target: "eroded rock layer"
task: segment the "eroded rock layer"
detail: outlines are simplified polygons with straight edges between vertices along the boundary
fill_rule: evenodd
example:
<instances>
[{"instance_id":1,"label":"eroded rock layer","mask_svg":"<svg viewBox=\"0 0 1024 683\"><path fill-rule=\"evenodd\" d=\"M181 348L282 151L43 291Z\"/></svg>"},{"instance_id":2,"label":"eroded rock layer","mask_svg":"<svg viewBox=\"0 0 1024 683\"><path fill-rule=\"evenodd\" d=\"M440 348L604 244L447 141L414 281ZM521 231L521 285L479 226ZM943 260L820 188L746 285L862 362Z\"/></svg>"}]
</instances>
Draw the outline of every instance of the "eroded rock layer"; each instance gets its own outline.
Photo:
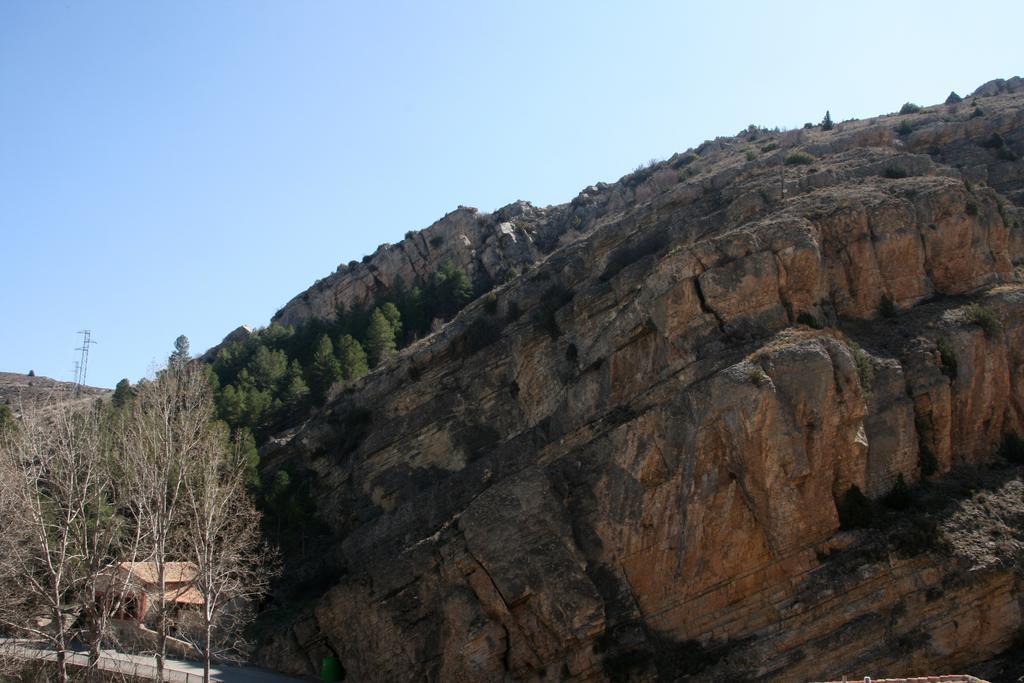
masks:
<instances>
[{"instance_id":1,"label":"eroded rock layer","mask_svg":"<svg viewBox=\"0 0 1024 683\"><path fill-rule=\"evenodd\" d=\"M1024 539L1024 481L1018 467L995 456L1008 435L1024 433L1024 230L1024 162L1024 94L1006 89L912 114L784 133L751 129L580 195L571 205L529 211L533 234L553 234L544 250L519 243L505 256L526 269L357 385L336 390L326 408L263 454L268 467L297 463L315 474L318 515L331 528L316 559L291 568L294 594L314 598L307 609L281 626L260 651L263 663L295 674L315 672L323 656L338 656L351 680L800 680L868 670L890 676L966 668L1009 647L1024 622L1022 577L1015 568ZM282 316L324 315L356 285L340 276ZM465 220L498 230L489 240L511 239L509 222L467 214ZM860 516L851 490L866 493Z\"/></svg>"}]
</instances>

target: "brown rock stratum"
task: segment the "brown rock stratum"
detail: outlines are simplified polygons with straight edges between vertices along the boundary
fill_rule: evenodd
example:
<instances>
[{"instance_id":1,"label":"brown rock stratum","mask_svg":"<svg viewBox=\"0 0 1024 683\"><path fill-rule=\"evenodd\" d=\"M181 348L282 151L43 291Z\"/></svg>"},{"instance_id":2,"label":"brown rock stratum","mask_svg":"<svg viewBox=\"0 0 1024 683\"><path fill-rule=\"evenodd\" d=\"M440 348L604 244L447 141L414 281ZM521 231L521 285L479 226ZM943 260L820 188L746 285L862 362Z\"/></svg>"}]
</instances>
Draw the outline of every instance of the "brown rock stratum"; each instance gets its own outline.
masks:
<instances>
[{"instance_id":1,"label":"brown rock stratum","mask_svg":"<svg viewBox=\"0 0 1024 683\"><path fill-rule=\"evenodd\" d=\"M752 128L581 194L570 204L540 210L519 202L492 215L463 210L321 283L286 306L278 318L292 323L411 280L440 263L432 248L496 282L491 303L474 302L439 332L418 342L354 386L336 389L326 407L266 449L265 467L301 466L314 475L318 516L330 528L313 560L293 561L282 600L309 599L299 614L280 624L260 650L261 663L292 673L314 673L323 656L338 656L350 680L831 680L844 675L901 676L963 671L1009 648L1024 624L1024 479L1019 468L995 456L1006 436L1024 429L1024 209L1024 96L1010 79L962 102L868 120L782 133ZM841 530L839 509L853 485L878 502L869 529ZM910 503L898 500L900 478L912 488Z\"/></svg>"}]
</instances>

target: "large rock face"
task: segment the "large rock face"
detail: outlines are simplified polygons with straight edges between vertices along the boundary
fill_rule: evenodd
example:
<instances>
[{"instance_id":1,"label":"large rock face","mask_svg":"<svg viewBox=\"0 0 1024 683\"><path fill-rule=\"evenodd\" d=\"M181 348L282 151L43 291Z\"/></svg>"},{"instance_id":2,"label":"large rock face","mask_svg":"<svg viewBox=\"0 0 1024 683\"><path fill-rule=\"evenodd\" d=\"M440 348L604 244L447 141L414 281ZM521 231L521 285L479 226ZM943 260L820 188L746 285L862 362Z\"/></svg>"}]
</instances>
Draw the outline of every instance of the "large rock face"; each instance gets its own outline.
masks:
<instances>
[{"instance_id":1,"label":"large rock face","mask_svg":"<svg viewBox=\"0 0 1024 683\"><path fill-rule=\"evenodd\" d=\"M1023 262L1024 94L995 85L992 96L924 109L921 113L840 124L832 131L746 132L583 194L570 205L540 210L520 206L520 219L458 211L400 246L380 250L367 267L337 274L316 292L289 303L279 317L291 323L428 269L430 231L466 236L464 266L484 270L497 282L509 262L527 270L493 290L497 305L472 304L440 332L417 343L353 387L337 388L325 408L264 454L268 467L291 461L315 473L318 514L331 530L315 563L295 561L293 597L313 598L308 608L279 628L259 652L263 663L289 672L312 673L323 656L339 656L350 680L775 680L828 679L844 672L894 675L968 667L1009 647L1024 622L1022 580L1014 565L1024 544L1024 483L1017 467L986 469L1006 435L1024 429L1024 290L1018 269ZM908 506L893 493L873 530L842 530L852 486L875 499L929 477ZM388 275L372 285L370 264Z\"/></svg>"}]
</instances>

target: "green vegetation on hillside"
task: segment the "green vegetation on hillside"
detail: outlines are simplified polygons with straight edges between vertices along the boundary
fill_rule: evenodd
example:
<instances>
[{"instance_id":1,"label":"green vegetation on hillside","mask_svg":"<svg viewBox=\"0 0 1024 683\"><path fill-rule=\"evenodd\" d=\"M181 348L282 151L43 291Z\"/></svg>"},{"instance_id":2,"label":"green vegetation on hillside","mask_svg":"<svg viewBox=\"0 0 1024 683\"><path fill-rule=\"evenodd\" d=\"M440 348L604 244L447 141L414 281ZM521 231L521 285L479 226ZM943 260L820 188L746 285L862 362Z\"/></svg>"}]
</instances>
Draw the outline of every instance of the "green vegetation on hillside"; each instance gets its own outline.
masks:
<instances>
[{"instance_id":1,"label":"green vegetation on hillside","mask_svg":"<svg viewBox=\"0 0 1024 683\"><path fill-rule=\"evenodd\" d=\"M248 429L259 443L312 405L320 405L325 401L332 386L357 380L405 346L431 331L437 322L452 319L474 296L473 288L465 272L449 263L431 277L408 288L400 280L368 306L339 307L334 320L311 319L295 327L275 323L255 333L247 340L229 344L220 350L212 366L219 417L234 431Z\"/></svg>"}]
</instances>

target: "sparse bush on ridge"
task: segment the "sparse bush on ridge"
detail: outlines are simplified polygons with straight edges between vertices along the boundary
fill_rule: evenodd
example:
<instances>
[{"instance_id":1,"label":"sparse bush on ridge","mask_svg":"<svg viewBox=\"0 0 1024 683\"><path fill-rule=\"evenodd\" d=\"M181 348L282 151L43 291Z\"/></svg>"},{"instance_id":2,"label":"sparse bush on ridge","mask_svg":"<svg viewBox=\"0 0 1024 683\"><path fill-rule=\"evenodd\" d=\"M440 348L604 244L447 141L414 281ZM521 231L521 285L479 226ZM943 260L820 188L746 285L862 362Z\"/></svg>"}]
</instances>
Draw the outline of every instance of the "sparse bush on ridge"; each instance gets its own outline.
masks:
<instances>
[{"instance_id":1,"label":"sparse bush on ridge","mask_svg":"<svg viewBox=\"0 0 1024 683\"><path fill-rule=\"evenodd\" d=\"M817 330L823 329L823 324L812 314L808 312L801 312L797 317L797 323L802 324Z\"/></svg>"},{"instance_id":2,"label":"sparse bush on ridge","mask_svg":"<svg viewBox=\"0 0 1024 683\"><path fill-rule=\"evenodd\" d=\"M897 179L906 178L908 175L907 171L899 167L895 166L887 166L884 172L884 177L891 179Z\"/></svg>"},{"instance_id":3,"label":"sparse bush on ridge","mask_svg":"<svg viewBox=\"0 0 1024 683\"><path fill-rule=\"evenodd\" d=\"M898 314L898 310L892 298L887 294L882 297L880 304L879 311L883 318L891 319L896 317Z\"/></svg>"},{"instance_id":4,"label":"sparse bush on ridge","mask_svg":"<svg viewBox=\"0 0 1024 683\"><path fill-rule=\"evenodd\" d=\"M1016 161L1019 157L1008 147L1003 147L998 150L997 151L996 155L998 159L1006 161Z\"/></svg>"},{"instance_id":5,"label":"sparse bush on ridge","mask_svg":"<svg viewBox=\"0 0 1024 683\"><path fill-rule=\"evenodd\" d=\"M997 313L990 308L980 304L974 303L967 306L963 309L963 318L966 323L977 325L981 327L986 337L991 339L998 337L1004 327L1001 319Z\"/></svg>"},{"instance_id":6,"label":"sparse bush on ridge","mask_svg":"<svg viewBox=\"0 0 1024 683\"><path fill-rule=\"evenodd\" d=\"M1024 464L1024 439L1013 433L1007 433L999 450L999 455L1008 461L1015 464Z\"/></svg>"},{"instance_id":7,"label":"sparse bush on ridge","mask_svg":"<svg viewBox=\"0 0 1024 683\"><path fill-rule=\"evenodd\" d=\"M770 378L764 370L759 365L751 364L744 368L744 373L747 379L756 386L762 386L770 382Z\"/></svg>"},{"instance_id":8,"label":"sparse bush on ridge","mask_svg":"<svg viewBox=\"0 0 1024 683\"><path fill-rule=\"evenodd\" d=\"M873 506L870 500L866 497L858 486L854 484L847 489L837 507L840 523L840 528L846 530L868 528L874 526L875 516Z\"/></svg>"},{"instance_id":9,"label":"sparse bush on ridge","mask_svg":"<svg viewBox=\"0 0 1024 683\"><path fill-rule=\"evenodd\" d=\"M1008 146L1005 139L998 132L994 132L989 138L978 144L982 147L989 149L995 150L997 158L1001 160L1012 161L1016 161L1018 157Z\"/></svg>"},{"instance_id":10,"label":"sparse bush on ridge","mask_svg":"<svg viewBox=\"0 0 1024 683\"><path fill-rule=\"evenodd\" d=\"M629 265L649 255L662 253L670 244L669 236L664 232L656 232L617 248L610 254L605 269L599 277L600 281L605 282L611 279Z\"/></svg>"},{"instance_id":11,"label":"sparse bush on ridge","mask_svg":"<svg viewBox=\"0 0 1024 683\"><path fill-rule=\"evenodd\" d=\"M990 149L997 149L1006 145L1005 140L998 132L994 132L991 136L984 141L978 144L983 147Z\"/></svg>"},{"instance_id":12,"label":"sparse bush on ridge","mask_svg":"<svg viewBox=\"0 0 1024 683\"><path fill-rule=\"evenodd\" d=\"M926 444L921 444L919 448L919 466L922 477L927 477L935 474L938 470L938 461L931 449Z\"/></svg>"},{"instance_id":13,"label":"sparse bush on ridge","mask_svg":"<svg viewBox=\"0 0 1024 683\"><path fill-rule=\"evenodd\" d=\"M903 115L919 113L921 111L921 107L915 103L907 102L902 105L899 111L899 114Z\"/></svg>"},{"instance_id":14,"label":"sparse bush on ridge","mask_svg":"<svg viewBox=\"0 0 1024 683\"><path fill-rule=\"evenodd\" d=\"M808 153L803 151L796 151L786 156L784 163L787 165L807 165L812 163L815 161L815 157Z\"/></svg>"},{"instance_id":15,"label":"sparse bush on ridge","mask_svg":"<svg viewBox=\"0 0 1024 683\"><path fill-rule=\"evenodd\" d=\"M936 347L939 352L942 372L947 378L954 379L957 377L958 367L956 356L954 351L948 339L943 337L936 340Z\"/></svg>"},{"instance_id":16,"label":"sparse bush on ridge","mask_svg":"<svg viewBox=\"0 0 1024 683\"><path fill-rule=\"evenodd\" d=\"M893 487L881 500L885 506L895 510L905 510L910 506L911 500L911 492L901 472L898 477Z\"/></svg>"},{"instance_id":17,"label":"sparse bush on ridge","mask_svg":"<svg viewBox=\"0 0 1024 683\"><path fill-rule=\"evenodd\" d=\"M859 382L863 391L867 394L871 394L875 375L873 362L871 356L866 352L855 342L850 339L846 340L847 345L850 350L857 368Z\"/></svg>"}]
</instances>

